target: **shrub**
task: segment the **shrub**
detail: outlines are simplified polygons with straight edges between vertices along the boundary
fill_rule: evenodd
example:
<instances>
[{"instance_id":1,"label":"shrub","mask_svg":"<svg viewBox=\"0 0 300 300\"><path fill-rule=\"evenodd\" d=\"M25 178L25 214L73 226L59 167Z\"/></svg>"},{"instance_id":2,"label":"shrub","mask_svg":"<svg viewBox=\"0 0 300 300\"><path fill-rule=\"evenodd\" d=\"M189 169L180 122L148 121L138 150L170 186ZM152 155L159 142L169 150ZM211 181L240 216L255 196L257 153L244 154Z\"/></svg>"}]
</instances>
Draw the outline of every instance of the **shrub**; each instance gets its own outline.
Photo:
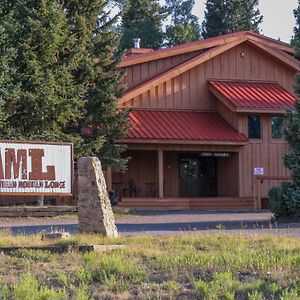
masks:
<instances>
[{"instance_id":1,"label":"shrub","mask_svg":"<svg viewBox=\"0 0 300 300\"><path fill-rule=\"evenodd\" d=\"M287 182L283 182L280 186L273 188L269 191L270 207L271 211L274 213L275 217L298 215L300 214L300 187L295 186L293 183Z\"/></svg>"}]
</instances>

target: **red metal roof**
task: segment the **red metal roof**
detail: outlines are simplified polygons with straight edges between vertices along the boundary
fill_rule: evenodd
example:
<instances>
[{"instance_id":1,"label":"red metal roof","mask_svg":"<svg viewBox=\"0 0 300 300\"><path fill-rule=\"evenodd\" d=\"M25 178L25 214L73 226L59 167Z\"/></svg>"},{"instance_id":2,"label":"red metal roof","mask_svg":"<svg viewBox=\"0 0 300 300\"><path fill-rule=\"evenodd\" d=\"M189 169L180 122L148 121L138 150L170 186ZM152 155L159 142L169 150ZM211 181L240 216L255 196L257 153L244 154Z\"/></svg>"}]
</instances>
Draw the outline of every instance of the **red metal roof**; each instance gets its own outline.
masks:
<instances>
[{"instance_id":1,"label":"red metal roof","mask_svg":"<svg viewBox=\"0 0 300 300\"><path fill-rule=\"evenodd\" d=\"M277 83L273 82L232 81L221 81L209 80L209 89L221 100L225 100L223 98L228 101L227 105L231 108L233 107L235 111L243 112L244 111L274 111L283 112L287 109L294 109L295 96L286 90Z\"/></svg>"},{"instance_id":2,"label":"red metal roof","mask_svg":"<svg viewBox=\"0 0 300 300\"><path fill-rule=\"evenodd\" d=\"M134 140L162 140L193 141L235 142L239 143L249 141L244 135L237 132L224 120L215 112L198 112L176 111L156 111L134 110L129 115L132 125L125 139Z\"/></svg>"}]
</instances>

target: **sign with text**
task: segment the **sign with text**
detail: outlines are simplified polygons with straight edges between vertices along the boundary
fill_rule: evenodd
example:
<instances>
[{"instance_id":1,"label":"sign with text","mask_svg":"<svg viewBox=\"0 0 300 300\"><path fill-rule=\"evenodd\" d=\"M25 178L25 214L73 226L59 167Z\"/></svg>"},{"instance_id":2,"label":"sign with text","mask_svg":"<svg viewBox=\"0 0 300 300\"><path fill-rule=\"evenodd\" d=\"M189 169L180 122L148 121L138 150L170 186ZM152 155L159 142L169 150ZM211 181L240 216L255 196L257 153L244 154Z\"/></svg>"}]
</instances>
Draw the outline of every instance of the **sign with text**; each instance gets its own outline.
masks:
<instances>
[{"instance_id":1,"label":"sign with text","mask_svg":"<svg viewBox=\"0 0 300 300\"><path fill-rule=\"evenodd\" d=\"M255 167L254 170L254 175L264 175L264 168L262 167Z\"/></svg>"},{"instance_id":2,"label":"sign with text","mask_svg":"<svg viewBox=\"0 0 300 300\"><path fill-rule=\"evenodd\" d=\"M5 141L0 141L0 194L11 194L22 195L26 194L47 195L72 194L73 155L73 145L69 143L56 143Z\"/></svg>"},{"instance_id":3,"label":"sign with text","mask_svg":"<svg viewBox=\"0 0 300 300\"><path fill-rule=\"evenodd\" d=\"M225 157L231 157L231 153L227 152L200 152L200 156L203 157L222 157L220 158Z\"/></svg>"}]
</instances>

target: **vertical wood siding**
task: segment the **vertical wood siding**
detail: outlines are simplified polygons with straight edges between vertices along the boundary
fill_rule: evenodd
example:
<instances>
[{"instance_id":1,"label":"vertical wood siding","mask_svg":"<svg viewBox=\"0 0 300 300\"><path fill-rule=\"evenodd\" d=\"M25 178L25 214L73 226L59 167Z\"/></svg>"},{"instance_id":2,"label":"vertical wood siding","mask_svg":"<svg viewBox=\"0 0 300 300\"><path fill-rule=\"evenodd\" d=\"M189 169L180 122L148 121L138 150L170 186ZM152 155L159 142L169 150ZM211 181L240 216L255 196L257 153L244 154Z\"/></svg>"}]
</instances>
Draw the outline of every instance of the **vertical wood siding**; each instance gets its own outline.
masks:
<instances>
[{"instance_id":1,"label":"vertical wood siding","mask_svg":"<svg viewBox=\"0 0 300 300\"><path fill-rule=\"evenodd\" d=\"M169 69L199 54L201 52L197 51L196 52L188 53L184 54L152 61L134 65L126 68L126 74L124 78L124 83L128 89L136 86L148 79L152 78L152 77Z\"/></svg>"},{"instance_id":2,"label":"vertical wood siding","mask_svg":"<svg viewBox=\"0 0 300 300\"><path fill-rule=\"evenodd\" d=\"M201 65L197 66L173 79L159 85L148 92L146 97L147 101L141 101L140 96L133 99L132 105L136 107L153 108L180 109L216 110L216 102L214 97L210 93L207 88L207 79L229 79L252 80L259 80L276 81L286 89L293 93L293 82L294 72L290 69L261 51L246 43L245 43L209 60ZM125 79L126 83L130 86L129 81L134 85L154 76L167 69L166 65L173 66L177 63L174 59L170 64L165 63L167 59L150 62L148 68L143 68L141 64L130 67L131 69L126 77L133 79ZM155 63L157 64L157 68L149 67ZM142 68L147 75L143 75ZM132 74L133 69L134 77ZM152 73L150 74L150 68Z\"/></svg>"},{"instance_id":3,"label":"vertical wood siding","mask_svg":"<svg viewBox=\"0 0 300 300\"><path fill-rule=\"evenodd\" d=\"M251 197L255 191L255 182L253 174L253 169L256 167L264 167L265 175L276 176L288 176L289 174L283 163L283 157L288 149L288 144L283 140L273 140L271 136L271 115L262 115L262 139L258 140L249 140L249 144L243 147L240 153L239 166L240 164L240 197ZM267 197L270 188L279 184L279 181L264 181L262 185L262 197ZM247 115L243 114L240 118L240 132L247 134Z\"/></svg>"}]
</instances>

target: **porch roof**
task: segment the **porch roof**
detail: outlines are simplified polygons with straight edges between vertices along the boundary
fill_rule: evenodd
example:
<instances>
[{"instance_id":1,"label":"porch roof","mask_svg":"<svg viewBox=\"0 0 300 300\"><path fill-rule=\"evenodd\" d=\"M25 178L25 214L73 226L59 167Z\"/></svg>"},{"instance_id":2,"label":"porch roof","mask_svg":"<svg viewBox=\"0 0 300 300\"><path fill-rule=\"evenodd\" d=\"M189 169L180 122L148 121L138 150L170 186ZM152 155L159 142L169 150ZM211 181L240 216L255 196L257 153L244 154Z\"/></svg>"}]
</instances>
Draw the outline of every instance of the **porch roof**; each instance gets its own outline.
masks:
<instances>
[{"instance_id":1,"label":"porch roof","mask_svg":"<svg viewBox=\"0 0 300 300\"><path fill-rule=\"evenodd\" d=\"M208 83L210 91L221 101L233 111L236 112L249 112L272 113L283 113L288 109L294 110L295 96L275 82L257 81L240 81L218 80L210 80Z\"/></svg>"},{"instance_id":2,"label":"porch roof","mask_svg":"<svg viewBox=\"0 0 300 300\"><path fill-rule=\"evenodd\" d=\"M173 142L203 144L215 143L224 144L245 144L248 140L246 136L238 132L233 128L215 112L201 112L181 111L135 110L129 113L131 126L127 135L123 140L123 141L131 143L142 142L155 142L160 143Z\"/></svg>"}]
</instances>

